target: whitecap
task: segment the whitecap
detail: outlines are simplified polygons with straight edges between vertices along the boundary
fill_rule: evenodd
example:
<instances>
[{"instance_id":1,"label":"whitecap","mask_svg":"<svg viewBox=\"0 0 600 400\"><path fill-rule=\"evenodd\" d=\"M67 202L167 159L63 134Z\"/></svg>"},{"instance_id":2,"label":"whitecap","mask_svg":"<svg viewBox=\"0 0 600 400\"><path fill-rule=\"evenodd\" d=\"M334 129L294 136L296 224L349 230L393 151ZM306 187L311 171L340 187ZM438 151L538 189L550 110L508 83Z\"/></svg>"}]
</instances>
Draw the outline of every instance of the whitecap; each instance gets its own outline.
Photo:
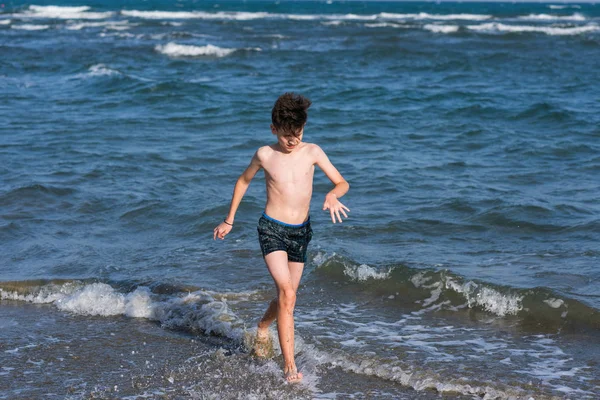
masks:
<instances>
[{"instance_id":1,"label":"whitecap","mask_svg":"<svg viewBox=\"0 0 600 400\"><path fill-rule=\"evenodd\" d=\"M548 7L551 9L565 9L570 8L579 9L582 7L578 5L549 5Z\"/></svg>"},{"instance_id":2,"label":"whitecap","mask_svg":"<svg viewBox=\"0 0 600 400\"><path fill-rule=\"evenodd\" d=\"M220 12L212 13L197 11L150 11L128 10L121 10L122 15L136 18L157 20L160 19L214 19L237 20L251 20L267 18L274 15L264 12Z\"/></svg>"},{"instance_id":3,"label":"whitecap","mask_svg":"<svg viewBox=\"0 0 600 400\"><path fill-rule=\"evenodd\" d=\"M164 301L157 301L152 299L152 294L148 288L140 287L129 293L120 293L108 284L102 283L96 283L84 285L78 282L70 282L62 285L47 285L40 288L36 293L28 294L21 294L0 289L0 299L17 300L40 304L54 304L58 309L79 315L106 316L124 315L135 318L144 318L160 322L163 327L171 329L194 331L201 331L207 334L215 334L241 341L243 334L243 323L236 315L232 313L226 301L218 301L207 292L199 291L188 294L182 297L171 298Z\"/></svg>"},{"instance_id":4,"label":"whitecap","mask_svg":"<svg viewBox=\"0 0 600 400\"><path fill-rule=\"evenodd\" d=\"M550 21L560 20L569 21L586 21L586 17L579 13L575 13L575 14L568 16L553 15L545 14L530 14L526 16L521 16L517 19L526 20Z\"/></svg>"},{"instance_id":5,"label":"whitecap","mask_svg":"<svg viewBox=\"0 0 600 400\"><path fill-rule=\"evenodd\" d=\"M575 27L556 27L540 26L518 25L508 25L500 23L485 23L487 24L475 25L471 25L467 26L467 29L484 32L507 32L511 33L530 32L544 33L548 35L575 35L585 33L594 32L600 30L599 25L591 24Z\"/></svg>"},{"instance_id":6,"label":"whitecap","mask_svg":"<svg viewBox=\"0 0 600 400\"><path fill-rule=\"evenodd\" d=\"M48 25L43 25L27 24L23 24L21 25L12 25L11 28L14 29L32 31L45 30L50 28L50 26Z\"/></svg>"},{"instance_id":7,"label":"whitecap","mask_svg":"<svg viewBox=\"0 0 600 400\"><path fill-rule=\"evenodd\" d=\"M547 304L552 308L556 308L554 309L561 307L564 303L565 302L561 299L551 298L543 301Z\"/></svg>"},{"instance_id":8,"label":"whitecap","mask_svg":"<svg viewBox=\"0 0 600 400\"><path fill-rule=\"evenodd\" d=\"M11 21L10 19L0 19L0 25L8 25L12 22Z\"/></svg>"},{"instance_id":9,"label":"whitecap","mask_svg":"<svg viewBox=\"0 0 600 400\"><path fill-rule=\"evenodd\" d=\"M378 272L373 268L365 264L362 264L358 266L354 266L344 265L344 274L348 276L353 280L358 281L365 281L370 279L379 280L383 280L389 278L391 271L390 269L386 272Z\"/></svg>"},{"instance_id":10,"label":"whitecap","mask_svg":"<svg viewBox=\"0 0 600 400\"><path fill-rule=\"evenodd\" d=\"M43 6L31 5L25 13L21 14L16 14L20 17L39 18L62 19L103 19L111 17L114 14L111 12L89 12L90 6L70 7L56 6L52 5L48 6Z\"/></svg>"},{"instance_id":11,"label":"whitecap","mask_svg":"<svg viewBox=\"0 0 600 400\"><path fill-rule=\"evenodd\" d=\"M387 27L398 28L407 27L396 23L386 22L378 22L376 23L365 23L364 26L368 28L383 28Z\"/></svg>"},{"instance_id":12,"label":"whitecap","mask_svg":"<svg viewBox=\"0 0 600 400\"><path fill-rule=\"evenodd\" d=\"M204 46L182 45L171 42L165 45L159 45L155 47L156 51L174 57L183 57L206 56L224 57L236 51L238 49L223 48L209 44Z\"/></svg>"},{"instance_id":13,"label":"whitecap","mask_svg":"<svg viewBox=\"0 0 600 400\"><path fill-rule=\"evenodd\" d=\"M492 15L480 14L431 14L422 12L417 14L407 14L385 13L380 13L379 17L383 19L404 19L427 20L465 20L480 21L492 19Z\"/></svg>"},{"instance_id":14,"label":"whitecap","mask_svg":"<svg viewBox=\"0 0 600 400\"><path fill-rule=\"evenodd\" d=\"M120 75L121 73L115 70L111 69L105 65L103 64L98 64L91 66L88 70L88 75L91 76L103 76Z\"/></svg>"},{"instance_id":15,"label":"whitecap","mask_svg":"<svg viewBox=\"0 0 600 400\"><path fill-rule=\"evenodd\" d=\"M71 30L80 30L86 28L104 28L112 30L126 30L130 28L129 21L106 21L104 22L93 22L71 23L66 25L66 29Z\"/></svg>"},{"instance_id":16,"label":"whitecap","mask_svg":"<svg viewBox=\"0 0 600 400\"><path fill-rule=\"evenodd\" d=\"M450 278L446 278L445 287L463 295L467 301L469 307L478 306L489 312L502 317L508 315L515 315L523 309L522 302L524 296L512 294L503 294L496 290L476 283L472 281L462 284L456 282Z\"/></svg>"},{"instance_id":17,"label":"whitecap","mask_svg":"<svg viewBox=\"0 0 600 400\"><path fill-rule=\"evenodd\" d=\"M425 29L435 33L454 33L458 31L460 26L456 25L443 25L427 24L422 27Z\"/></svg>"}]
</instances>

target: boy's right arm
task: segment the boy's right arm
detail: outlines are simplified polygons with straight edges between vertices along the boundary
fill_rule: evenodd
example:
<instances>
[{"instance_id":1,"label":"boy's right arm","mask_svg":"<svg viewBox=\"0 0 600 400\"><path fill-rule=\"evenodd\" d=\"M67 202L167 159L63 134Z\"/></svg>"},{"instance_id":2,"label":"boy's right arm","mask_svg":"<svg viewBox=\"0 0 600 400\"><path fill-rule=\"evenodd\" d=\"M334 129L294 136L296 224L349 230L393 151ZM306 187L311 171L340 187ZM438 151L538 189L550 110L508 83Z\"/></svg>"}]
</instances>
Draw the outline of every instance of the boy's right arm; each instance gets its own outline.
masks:
<instances>
[{"instance_id":1,"label":"boy's right arm","mask_svg":"<svg viewBox=\"0 0 600 400\"><path fill-rule=\"evenodd\" d=\"M239 177L235 185L230 206L229 212L225 220L216 227L213 232L213 239L219 238L223 239L232 229L236 212L243 197L251 181L261 167L260 157L258 156L259 150L254 155L249 165L243 173Z\"/></svg>"}]
</instances>

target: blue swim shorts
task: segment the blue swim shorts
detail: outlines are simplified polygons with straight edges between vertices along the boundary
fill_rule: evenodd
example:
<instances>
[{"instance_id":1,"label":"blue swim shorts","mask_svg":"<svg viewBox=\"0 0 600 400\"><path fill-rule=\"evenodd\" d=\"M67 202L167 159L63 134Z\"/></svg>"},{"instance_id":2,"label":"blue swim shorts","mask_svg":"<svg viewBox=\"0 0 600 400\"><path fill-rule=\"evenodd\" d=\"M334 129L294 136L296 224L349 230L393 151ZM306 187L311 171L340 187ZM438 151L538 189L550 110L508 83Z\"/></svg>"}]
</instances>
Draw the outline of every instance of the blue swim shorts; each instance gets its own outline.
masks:
<instances>
[{"instance_id":1,"label":"blue swim shorts","mask_svg":"<svg viewBox=\"0 0 600 400\"><path fill-rule=\"evenodd\" d=\"M264 213L259 220L257 229L263 257L272 252L277 251L286 251L288 256L288 261L295 262L306 263L306 258L307 248L312 236L312 229L310 223L310 218L302 224L296 225L289 224L273 219Z\"/></svg>"}]
</instances>

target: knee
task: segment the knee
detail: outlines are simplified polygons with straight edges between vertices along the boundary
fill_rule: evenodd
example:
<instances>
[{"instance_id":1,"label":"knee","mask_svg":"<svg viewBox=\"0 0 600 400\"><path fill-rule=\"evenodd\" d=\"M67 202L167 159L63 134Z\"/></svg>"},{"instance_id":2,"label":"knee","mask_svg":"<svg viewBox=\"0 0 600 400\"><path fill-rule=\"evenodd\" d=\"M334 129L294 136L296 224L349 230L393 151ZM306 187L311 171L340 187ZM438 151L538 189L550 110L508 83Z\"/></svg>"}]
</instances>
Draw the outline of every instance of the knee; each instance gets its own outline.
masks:
<instances>
[{"instance_id":1,"label":"knee","mask_svg":"<svg viewBox=\"0 0 600 400\"><path fill-rule=\"evenodd\" d=\"M296 292L291 287L289 288L285 288L279 291L278 302L279 306L284 308L287 309L293 309L295 305L296 297Z\"/></svg>"}]
</instances>

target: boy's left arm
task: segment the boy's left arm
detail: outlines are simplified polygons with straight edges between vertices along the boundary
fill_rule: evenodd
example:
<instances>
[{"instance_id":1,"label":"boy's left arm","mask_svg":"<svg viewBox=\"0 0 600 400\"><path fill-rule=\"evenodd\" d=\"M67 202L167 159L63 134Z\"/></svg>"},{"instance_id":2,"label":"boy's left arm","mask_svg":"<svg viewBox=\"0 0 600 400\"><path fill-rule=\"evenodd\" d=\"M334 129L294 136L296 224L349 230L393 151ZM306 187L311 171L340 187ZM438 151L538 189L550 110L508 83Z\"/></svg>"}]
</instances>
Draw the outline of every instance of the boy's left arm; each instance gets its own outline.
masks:
<instances>
[{"instance_id":1,"label":"boy's left arm","mask_svg":"<svg viewBox=\"0 0 600 400\"><path fill-rule=\"evenodd\" d=\"M329 210L333 224L336 224L336 218L341 224L342 220L341 215L348 219L346 211L350 211L346 206L341 203L338 199L347 193L349 189L349 185L339 172L333 165L325 153L320 147L315 145L316 163L323 171L335 186L326 196L323 206L323 210Z\"/></svg>"}]
</instances>

